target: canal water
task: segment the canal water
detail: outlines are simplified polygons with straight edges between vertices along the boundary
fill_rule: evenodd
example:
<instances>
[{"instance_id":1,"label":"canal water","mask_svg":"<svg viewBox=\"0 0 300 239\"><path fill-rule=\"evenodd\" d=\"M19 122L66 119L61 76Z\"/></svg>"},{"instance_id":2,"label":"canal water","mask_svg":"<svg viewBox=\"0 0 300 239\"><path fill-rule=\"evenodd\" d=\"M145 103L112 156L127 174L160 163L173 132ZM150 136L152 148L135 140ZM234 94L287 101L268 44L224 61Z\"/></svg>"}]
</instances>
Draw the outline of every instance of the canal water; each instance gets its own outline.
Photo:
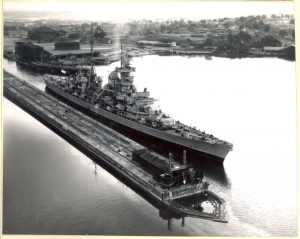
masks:
<instances>
[{"instance_id":1,"label":"canal water","mask_svg":"<svg viewBox=\"0 0 300 239\"><path fill-rule=\"evenodd\" d=\"M274 58L257 58L231 59L214 57L210 59L202 57L160 56L151 55L132 59L132 65L136 67L135 83L141 92L146 86L153 97L160 99L159 104L163 110L174 118L234 144L234 150L228 154L223 166L203 168L205 178L210 184L211 190L226 200L230 222L225 224L194 218L182 218L148 199L134 188L129 187L123 179L117 177L93 161L28 114L5 98L3 102L4 149L3 156L3 234L33 234L66 235L70 234L87 235L199 236L297 236L297 173L296 150L296 95L295 62ZM41 74L31 72L18 66L15 62L4 59L4 69L18 76L44 91L45 87ZM108 74L120 63L116 62L108 66L97 66L97 73L105 78L106 84Z\"/></svg>"}]
</instances>

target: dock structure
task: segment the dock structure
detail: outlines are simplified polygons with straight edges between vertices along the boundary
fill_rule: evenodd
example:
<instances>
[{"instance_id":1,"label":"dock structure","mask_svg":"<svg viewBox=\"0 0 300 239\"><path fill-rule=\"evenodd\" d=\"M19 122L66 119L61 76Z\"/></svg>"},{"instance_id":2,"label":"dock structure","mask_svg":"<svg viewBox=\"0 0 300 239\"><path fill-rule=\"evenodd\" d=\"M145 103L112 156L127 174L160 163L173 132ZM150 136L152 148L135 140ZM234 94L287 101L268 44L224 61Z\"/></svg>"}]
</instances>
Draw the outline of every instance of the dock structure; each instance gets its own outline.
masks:
<instances>
[{"instance_id":1,"label":"dock structure","mask_svg":"<svg viewBox=\"0 0 300 239\"><path fill-rule=\"evenodd\" d=\"M93 158L100 161L114 171L129 180L146 194L153 199L161 202L175 211L180 213L185 216L197 217L219 222L228 222L225 205L225 201L212 192L207 189L207 183L203 182L183 185L166 189L159 184L153 181L153 176L150 171L133 160L133 152L144 149L144 147L98 122L75 109L61 102L57 99L47 94L23 80L4 70L3 71L3 83L4 96L21 107L47 126L69 141L79 149ZM206 213L195 210L190 207L186 207L180 204L180 200L191 196L196 197L200 194L208 200L215 208L214 213ZM160 160L165 160L165 164L169 160L160 157Z\"/></svg>"}]
</instances>

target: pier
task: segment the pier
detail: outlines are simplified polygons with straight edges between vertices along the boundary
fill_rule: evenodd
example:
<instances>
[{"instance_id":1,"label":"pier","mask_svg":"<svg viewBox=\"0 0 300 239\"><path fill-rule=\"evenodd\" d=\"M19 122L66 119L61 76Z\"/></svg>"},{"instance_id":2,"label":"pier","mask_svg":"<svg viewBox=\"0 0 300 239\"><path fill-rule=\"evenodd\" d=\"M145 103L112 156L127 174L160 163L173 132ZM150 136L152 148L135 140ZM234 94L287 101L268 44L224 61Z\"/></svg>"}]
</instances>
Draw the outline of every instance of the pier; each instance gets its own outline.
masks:
<instances>
[{"instance_id":1,"label":"pier","mask_svg":"<svg viewBox=\"0 0 300 239\"><path fill-rule=\"evenodd\" d=\"M150 171L136 163L132 158L132 152L138 150L144 149L144 147L98 122L75 109L63 103L57 99L47 94L23 80L4 70L3 71L3 86L4 96L22 108L48 127L70 142L83 152L95 159L102 162L110 168L133 183L150 197L164 204L175 211L180 213L185 216L189 216L201 218L219 222L228 222L225 201L212 192L207 189L207 183L202 182L194 184L188 184L164 189L160 184L153 181L153 176ZM179 200L190 197L197 197L197 195L201 195L206 198L214 207L214 213L206 213L198 211L192 208L181 205ZM165 159L166 163L169 160Z\"/></svg>"}]
</instances>

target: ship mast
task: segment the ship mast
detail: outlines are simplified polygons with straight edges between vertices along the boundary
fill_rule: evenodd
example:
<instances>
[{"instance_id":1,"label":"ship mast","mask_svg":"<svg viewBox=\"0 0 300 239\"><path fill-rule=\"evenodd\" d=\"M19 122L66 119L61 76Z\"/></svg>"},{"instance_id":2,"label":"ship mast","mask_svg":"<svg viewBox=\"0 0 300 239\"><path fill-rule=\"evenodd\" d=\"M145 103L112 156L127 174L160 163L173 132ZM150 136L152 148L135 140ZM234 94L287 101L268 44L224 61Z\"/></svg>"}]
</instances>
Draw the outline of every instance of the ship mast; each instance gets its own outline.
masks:
<instances>
[{"instance_id":1,"label":"ship mast","mask_svg":"<svg viewBox=\"0 0 300 239\"><path fill-rule=\"evenodd\" d=\"M91 72L92 70L93 64L92 66L93 62L93 36L92 25L92 21L91 24Z\"/></svg>"},{"instance_id":2,"label":"ship mast","mask_svg":"<svg viewBox=\"0 0 300 239\"><path fill-rule=\"evenodd\" d=\"M92 25L92 21L91 24L91 65L89 77L88 83L88 87L90 84L91 77L93 70L93 38Z\"/></svg>"},{"instance_id":3,"label":"ship mast","mask_svg":"<svg viewBox=\"0 0 300 239\"><path fill-rule=\"evenodd\" d=\"M122 41L121 44L121 66L120 66L122 69Z\"/></svg>"}]
</instances>

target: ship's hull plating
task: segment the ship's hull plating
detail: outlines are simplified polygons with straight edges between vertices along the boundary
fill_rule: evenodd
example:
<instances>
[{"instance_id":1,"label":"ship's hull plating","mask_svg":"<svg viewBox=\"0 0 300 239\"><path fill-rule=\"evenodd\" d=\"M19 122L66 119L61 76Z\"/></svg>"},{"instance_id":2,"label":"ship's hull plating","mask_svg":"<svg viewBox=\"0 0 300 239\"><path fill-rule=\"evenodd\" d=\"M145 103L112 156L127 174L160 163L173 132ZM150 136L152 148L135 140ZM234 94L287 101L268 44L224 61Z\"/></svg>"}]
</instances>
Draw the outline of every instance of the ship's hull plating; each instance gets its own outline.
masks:
<instances>
[{"instance_id":1,"label":"ship's hull plating","mask_svg":"<svg viewBox=\"0 0 300 239\"><path fill-rule=\"evenodd\" d=\"M46 81L45 82L48 88L71 103L75 104L89 113L94 115L102 120L104 120L112 126L115 126L128 131L128 130L135 134L139 137L150 142L155 142L155 148L164 148L170 151L174 154L182 154L182 150L187 150L187 160L205 160L207 161L212 160L216 162L222 163L230 150L230 146L223 144L218 144L214 145L204 141L200 140L196 140L180 136L180 134L176 135L170 134L144 125L122 117L101 108L97 108L93 105L81 99L71 95L56 87Z\"/></svg>"}]
</instances>

